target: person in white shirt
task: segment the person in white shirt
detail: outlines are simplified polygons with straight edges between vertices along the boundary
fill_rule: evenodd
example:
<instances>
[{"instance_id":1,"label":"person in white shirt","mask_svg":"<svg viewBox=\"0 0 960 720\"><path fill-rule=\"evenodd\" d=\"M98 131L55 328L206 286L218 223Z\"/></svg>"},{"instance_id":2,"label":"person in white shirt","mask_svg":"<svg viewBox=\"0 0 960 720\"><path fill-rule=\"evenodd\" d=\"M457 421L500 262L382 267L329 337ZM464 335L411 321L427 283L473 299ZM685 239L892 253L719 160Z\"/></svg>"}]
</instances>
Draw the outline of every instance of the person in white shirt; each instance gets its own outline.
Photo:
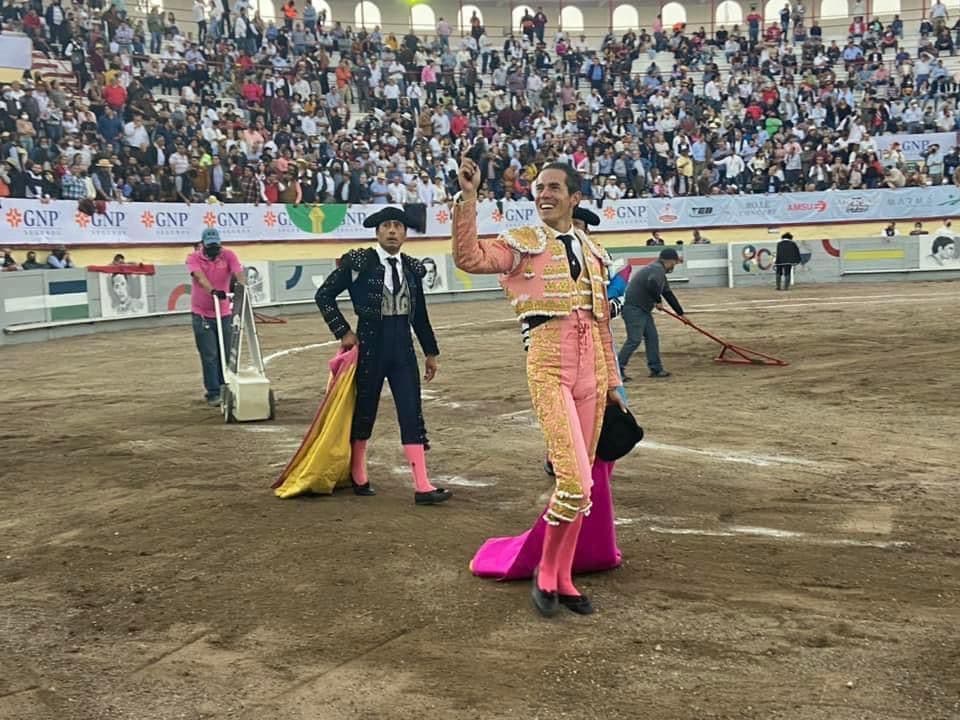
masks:
<instances>
[{"instance_id":1,"label":"person in white shirt","mask_svg":"<svg viewBox=\"0 0 960 720\"><path fill-rule=\"evenodd\" d=\"M486 74L492 49L492 43L485 31L481 35L478 41L478 47L482 62L481 71L482 74Z\"/></svg>"},{"instance_id":2,"label":"person in white shirt","mask_svg":"<svg viewBox=\"0 0 960 720\"><path fill-rule=\"evenodd\" d=\"M198 41L201 45L205 42L207 31L207 9L204 0L193 0L192 13L194 22L198 25Z\"/></svg>"},{"instance_id":3,"label":"person in white shirt","mask_svg":"<svg viewBox=\"0 0 960 720\"><path fill-rule=\"evenodd\" d=\"M434 178L433 185L433 195L435 204L442 204L447 202L448 198L448 194L444 186L443 179L439 174Z\"/></svg>"},{"instance_id":4,"label":"person in white shirt","mask_svg":"<svg viewBox=\"0 0 960 720\"><path fill-rule=\"evenodd\" d=\"M420 181L417 188L417 198L416 202L422 203L428 207L434 204L436 201L434 189L435 186L431 183L429 177L426 173L422 173L420 177Z\"/></svg>"},{"instance_id":5,"label":"person in white shirt","mask_svg":"<svg viewBox=\"0 0 960 720\"><path fill-rule=\"evenodd\" d=\"M149 143L149 135L143 123L141 115L135 115L132 121L125 124L124 129L124 138L128 147L139 149L145 149Z\"/></svg>"},{"instance_id":6,"label":"person in white shirt","mask_svg":"<svg viewBox=\"0 0 960 720\"><path fill-rule=\"evenodd\" d=\"M302 115L300 122L302 131L308 138L319 134L319 129L314 112L309 115Z\"/></svg>"},{"instance_id":7,"label":"person in white shirt","mask_svg":"<svg viewBox=\"0 0 960 720\"><path fill-rule=\"evenodd\" d=\"M406 96L410 102L410 105L414 112L414 114L418 121L422 103L425 93L419 82L410 82L407 88Z\"/></svg>"},{"instance_id":8,"label":"person in white shirt","mask_svg":"<svg viewBox=\"0 0 960 720\"><path fill-rule=\"evenodd\" d=\"M398 175L394 177L388 186L388 192L391 204L402 204L407 202L406 188L402 183L402 177Z\"/></svg>"},{"instance_id":9,"label":"person in white shirt","mask_svg":"<svg viewBox=\"0 0 960 720\"><path fill-rule=\"evenodd\" d=\"M740 177L746 169L746 165L743 159L740 155L734 153L719 161L719 162L725 169L725 176L728 184L735 184L739 185Z\"/></svg>"},{"instance_id":10,"label":"person in white shirt","mask_svg":"<svg viewBox=\"0 0 960 720\"><path fill-rule=\"evenodd\" d=\"M527 83L527 95L528 103L534 112L540 110L541 106L541 93L543 89L543 83L540 77L536 73L532 73L528 76Z\"/></svg>"},{"instance_id":11,"label":"person in white shirt","mask_svg":"<svg viewBox=\"0 0 960 720\"><path fill-rule=\"evenodd\" d=\"M386 108L388 112L396 112L399 108L400 89L392 77L383 88L383 96L386 102Z\"/></svg>"},{"instance_id":12,"label":"person in white shirt","mask_svg":"<svg viewBox=\"0 0 960 720\"><path fill-rule=\"evenodd\" d=\"M930 16L933 21L935 26L945 24L949 17L949 16L946 6L939 0L936 1L931 8L930 12Z\"/></svg>"},{"instance_id":13,"label":"person in white shirt","mask_svg":"<svg viewBox=\"0 0 960 720\"><path fill-rule=\"evenodd\" d=\"M623 192L619 185L616 176L609 176L603 189L603 196L605 200L616 201L622 198Z\"/></svg>"},{"instance_id":14,"label":"person in white shirt","mask_svg":"<svg viewBox=\"0 0 960 720\"><path fill-rule=\"evenodd\" d=\"M438 108L433 117L432 120L433 129L436 136L443 137L449 136L451 127L449 118L445 112Z\"/></svg>"},{"instance_id":15,"label":"person in white shirt","mask_svg":"<svg viewBox=\"0 0 960 720\"><path fill-rule=\"evenodd\" d=\"M218 0L208 0L207 11L207 31L213 40L219 40L222 34L222 18L223 14L222 3Z\"/></svg>"}]
</instances>

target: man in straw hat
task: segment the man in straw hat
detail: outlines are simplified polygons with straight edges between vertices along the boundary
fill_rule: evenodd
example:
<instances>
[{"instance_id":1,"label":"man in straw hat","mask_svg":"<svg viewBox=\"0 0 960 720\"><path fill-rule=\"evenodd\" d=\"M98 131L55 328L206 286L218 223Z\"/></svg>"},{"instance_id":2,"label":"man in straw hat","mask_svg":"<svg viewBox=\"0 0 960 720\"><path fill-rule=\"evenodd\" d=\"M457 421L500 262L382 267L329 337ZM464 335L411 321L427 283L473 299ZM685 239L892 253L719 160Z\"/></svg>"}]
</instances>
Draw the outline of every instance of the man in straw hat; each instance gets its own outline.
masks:
<instances>
[{"instance_id":1,"label":"man in straw hat","mask_svg":"<svg viewBox=\"0 0 960 720\"><path fill-rule=\"evenodd\" d=\"M350 250L339 259L338 265L316 292L316 302L328 326L344 350L359 346L356 375L357 395L351 430L351 478L355 494L365 496L375 495L367 476L366 449L375 422L384 380L388 380L396 406L403 449L412 471L416 505L434 505L448 500L453 493L430 484L424 457L428 444L422 411L420 377L411 331L417 336L425 356L424 381L431 382L438 370L438 345L428 317L422 281L427 269L420 261L400 252L407 236L407 229L415 226L414 220L401 208L387 207L365 218L364 227L375 228L378 247ZM352 330L338 306L336 297L348 290L358 321L356 332Z\"/></svg>"}]
</instances>

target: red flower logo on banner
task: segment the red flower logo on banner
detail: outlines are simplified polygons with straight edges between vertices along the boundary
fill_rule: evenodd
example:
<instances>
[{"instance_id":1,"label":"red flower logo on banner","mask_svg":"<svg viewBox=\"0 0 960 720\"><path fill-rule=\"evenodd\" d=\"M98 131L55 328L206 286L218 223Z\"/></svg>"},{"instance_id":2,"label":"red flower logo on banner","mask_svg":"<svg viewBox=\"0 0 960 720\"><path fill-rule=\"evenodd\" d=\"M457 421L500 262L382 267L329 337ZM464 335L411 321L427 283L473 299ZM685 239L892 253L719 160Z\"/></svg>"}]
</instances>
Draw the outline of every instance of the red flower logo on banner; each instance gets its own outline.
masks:
<instances>
[{"instance_id":1,"label":"red flower logo on banner","mask_svg":"<svg viewBox=\"0 0 960 720\"><path fill-rule=\"evenodd\" d=\"M277 221L277 215L271 211L267 211L263 217L263 222L267 227L272 228L276 225Z\"/></svg>"},{"instance_id":2,"label":"red flower logo on banner","mask_svg":"<svg viewBox=\"0 0 960 720\"><path fill-rule=\"evenodd\" d=\"M18 228L22 222L23 217L21 213L15 208L11 208L6 214L6 220L9 226L13 228Z\"/></svg>"},{"instance_id":3,"label":"red flower logo on banner","mask_svg":"<svg viewBox=\"0 0 960 720\"><path fill-rule=\"evenodd\" d=\"M499 209L493 211L492 215L492 219L497 223L502 222L504 217L503 213L501 213Z\"/></svg>"},{"instance_id":4,"label":"red flower logo on banner","mask_svg":"<svg viewBox=\"0 0 960 720\"><path fill-rule=\"evenodd\" d=\"M74 216L75 223L82 229L86 229L90 223L91 219L87 214L80 212L76 212Z\"/></svg>"},{"instance_id":5,"label":"red flower logo on banner","mask_svg":"<svg viewBox=\"0 0 960 720\"><path fill-rule=\"evenodd\" d=\"M440 210L435 216L437 221L442 224L446 224L449 221L450 217L446 210Z\"/></svg>"},{"instance_id":6,"label":"red flower logo on banner","mask_svg":"<svg viewBox=\"0 0 960 720\"><path fill-rule=\"evenodd\" d=\"M615 208L611 206L607 206L604 210L604 216L609 220L613 220L616 216L616 212Z\"/></svg>"},{"instance_id":7,"label":"red flower logo on banner","mask_svg":"<svg viewBox=\"0 0 960 720\"><path fill-rule=\"evenodd\" d=\"M144 228L148 229L152 229L155 224L155 217L153 213L149 211L145 211L141 216L140 221Z\"/></svg>"},{"instance_id":8,"label":"red flower logo on banner","mask_svg":"<svg viewBox=\"0 0 960 720\"><path fill-rule=\"evenodd\" d=\"M208 228L212 228L216 226L217 222L216 215L214 212L206 212L203 217L203 222Z\"/></svg>"}]
</instances>

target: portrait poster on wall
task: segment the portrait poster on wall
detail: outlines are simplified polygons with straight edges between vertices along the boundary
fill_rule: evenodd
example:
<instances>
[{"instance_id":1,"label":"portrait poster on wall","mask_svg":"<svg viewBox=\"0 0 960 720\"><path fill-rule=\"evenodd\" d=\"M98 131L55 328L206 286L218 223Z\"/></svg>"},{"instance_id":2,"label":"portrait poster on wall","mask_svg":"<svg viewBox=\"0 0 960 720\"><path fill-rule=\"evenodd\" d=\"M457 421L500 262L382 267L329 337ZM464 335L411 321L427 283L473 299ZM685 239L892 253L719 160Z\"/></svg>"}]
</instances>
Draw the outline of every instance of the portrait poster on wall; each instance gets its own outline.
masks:
<instances>
[{"instance_id":1,"label":"portrait poster on wall","mask_svg":"<svg viewBox=\"0 0 960 720\"><path fill-rule=\"evenodd\" d=\"M118 273L99 273L101 308L102 317L138 316L148 313L148 287L149 277L145 275Z\"/></svg>"}]
</instances>

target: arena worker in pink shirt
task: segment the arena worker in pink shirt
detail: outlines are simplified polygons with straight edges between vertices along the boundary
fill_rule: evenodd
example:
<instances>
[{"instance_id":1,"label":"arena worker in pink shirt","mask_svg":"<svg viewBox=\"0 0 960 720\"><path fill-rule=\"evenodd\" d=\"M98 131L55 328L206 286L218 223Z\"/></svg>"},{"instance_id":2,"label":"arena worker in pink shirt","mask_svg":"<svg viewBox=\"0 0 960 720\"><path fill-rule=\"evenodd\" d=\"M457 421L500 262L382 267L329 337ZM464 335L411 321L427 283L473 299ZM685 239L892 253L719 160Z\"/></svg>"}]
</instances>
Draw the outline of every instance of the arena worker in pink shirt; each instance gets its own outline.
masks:
<instances>
[{"instance_id":1,"label":"arena worker in pink shirt","mask_svg":"<svg viewBox=\"0 0 960 720\"><path fill-rule=\"evenodd\" d=\"M233 281L244 285L243 267L234 251L223 249L219 232L215 229L209 228L203 231L199 248L187 258L187 267L192 277L191 300L192 322L196 345L200 356L207 404L213 407L219 406L221 401L221 387L224 382L216 327L217 311L214 301L214 295L220 300L221 323L225 349L230 346L232 307L226 298Z\"/></svg>"}]
</instances>

